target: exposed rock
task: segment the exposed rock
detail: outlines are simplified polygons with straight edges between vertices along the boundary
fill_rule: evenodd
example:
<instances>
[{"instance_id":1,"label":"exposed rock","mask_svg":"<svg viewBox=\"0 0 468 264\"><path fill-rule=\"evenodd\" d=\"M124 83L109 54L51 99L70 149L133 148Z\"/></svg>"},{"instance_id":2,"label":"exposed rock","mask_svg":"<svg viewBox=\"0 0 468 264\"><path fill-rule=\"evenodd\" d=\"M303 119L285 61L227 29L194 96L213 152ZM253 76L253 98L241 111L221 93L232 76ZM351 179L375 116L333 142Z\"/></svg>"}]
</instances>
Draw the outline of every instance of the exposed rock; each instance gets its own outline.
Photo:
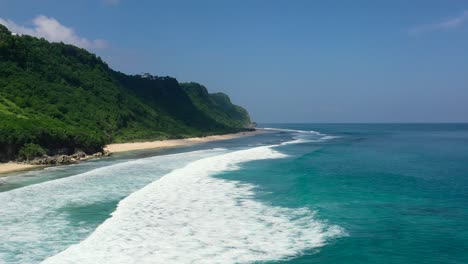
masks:
<instances>
[{"instance_id":1,"label":"exposed rock","mask_svg":"<svg viewBox=\"0 0 468 264\"><path fill-rule=\"evenodd\" d=\"M86 155L86 153L82 151L78 151L72 155L61 155L49 156L47 155L23 162L26 164L39 165L62 165L80 162L81 161L85 161L90 159L99 158L105 156L110 156L112 153L108 151L104 150L104 152L98 152L92 155Z\"/></svg>"},{"instance_id":2,"label":"exposed rock","mask_svg":"<svg viewBox=\"0 0 468 264\"><path fill-rule=\"evenodd\" d=\"M27 163L34 165L43 165L48 164L48 156L45 157L37 158L36 158L30 161L26 162Z\"/></svg>"},{"instance_id":3,"label":"exposed rock","mask_svg":"<svg viewBox=\"0 0 468 264\"><path fill-rule=\"evenodd\" d=\"M82 151L78 151L72 155L70 156L73 158L78 160L83 159L87 157L86 153Z\"/></svg>"},{"instance_id":4,"label":"exposed rock","mask_svg":"<svg viewBox=\"0 0 468 264\"><path fill-rule=\"evenodd\" d=\"M38 165L53 165L68 164L72 163L72 158L69 156L65 155L47 156L46 155L40 158L36 158L28 162L29 164Z\"/></svg>"},{"instance_id":5,"label":"exposed rock","mask_svg":"<svg viewBox=\"0 0 468 264\"><path fill-rule=\"evenodd\" d=\"M71 157L66 155L58 155L60 156L56 156L55 161L56 164L67 164L71 163Z\"/></svg>"}]
</instances>

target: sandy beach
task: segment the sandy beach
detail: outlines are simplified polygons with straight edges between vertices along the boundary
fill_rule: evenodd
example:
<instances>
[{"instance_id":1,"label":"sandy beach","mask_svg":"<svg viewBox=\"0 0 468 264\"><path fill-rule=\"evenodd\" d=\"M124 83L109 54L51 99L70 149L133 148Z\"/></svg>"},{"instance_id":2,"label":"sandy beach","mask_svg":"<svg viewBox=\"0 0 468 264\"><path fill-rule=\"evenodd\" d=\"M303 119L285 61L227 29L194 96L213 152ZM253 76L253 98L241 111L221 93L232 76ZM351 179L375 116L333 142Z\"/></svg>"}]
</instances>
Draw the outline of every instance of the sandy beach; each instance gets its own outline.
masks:
<instances>
[{"instance_id":1,"label":"sandy beach","mask_svg":"<svg viewBox=\"0 0 468 264\"><path fill-rule=\"evenodd\" d=\"M112 144L107 145L104 149L113 153L128 151L148 149L167 148L174 147L187 146L213 141L225 140L248 136L256 135L260 133L265 133L262 131L257 131L247 132L233 133L235 134L218 135L203 137L188 138L184 139L164 140L159 141L139 142L130 143Z\"/></svg>"},{"instance_id":2,"label":"sandy beach","mask_svg":"<svg viewBox=\"0 0 468 264\"><path fill-rule=\"evenodd\" d=\"M112 153L139 150L150 149L165 148L187 146L213 141L225 140L248 136L252 136L260 133L264 133L264 131L260 131L256 131L248 132L243 132L231 134L202 137L188 138L184 139L166 140L146 142L123 143L119 144L110 144L104 147L104 149ZM0 163L0 175L12 172L20 171L29 170L46 166L41 165L34 165L12 162L6 163Z\"/></svg>"},{"instance_id":3,"label":"sandy beach","mask_svg":"<svg viewBox=\"0 0 468 264\"><path fill-rule=\"evenodd\" d=\"M43 167L45 166L39 165L34 165L19 163L13 162L10 162L6 163L0 163L0 174L3 174L11 172L20 171L29 170L37 168Z\"/></svg>"}]
</instances>

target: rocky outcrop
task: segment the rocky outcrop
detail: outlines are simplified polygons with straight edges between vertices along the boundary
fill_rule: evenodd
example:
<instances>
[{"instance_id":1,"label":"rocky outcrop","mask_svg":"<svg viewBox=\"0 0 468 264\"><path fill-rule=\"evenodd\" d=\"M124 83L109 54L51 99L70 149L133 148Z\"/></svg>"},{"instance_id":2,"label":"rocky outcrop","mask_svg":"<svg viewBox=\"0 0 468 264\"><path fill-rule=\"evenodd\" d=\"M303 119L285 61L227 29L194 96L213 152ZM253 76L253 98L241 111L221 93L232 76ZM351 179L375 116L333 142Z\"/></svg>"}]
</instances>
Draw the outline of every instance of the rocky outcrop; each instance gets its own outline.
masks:
<instances>
[{"instance_id":1,"label":"rocky outcrop","mask_svg":"<svg viewBox=\"0 0 468 264\"><path fill-rule=\"evenodd\" d=\"M75 160L83 159L87 157L87 154L85 152L81 151L78 151L72 155L71 156L72 159L77 159Z\"/></svg>"},{"instance_id":2,"label":"rocky outcrop","mask_svg":"<svg viewBox=\"0 0 468 264\"><path fill-rule=\"evenodd\" d=\"M62 155L50 156L44 155L43 157L37 158L34 159L26 163L28 163L34 165L53 165L68 164L72 163L72 161L71 157L66 155Z\"/></svg>"},{"instance_id":3,"label":"rocky outcrop","mask_svg":"<svg viewBox=\"0 0 468 264\"><path fill-rule=\"evenodd\" d=\"M91 155L88 155L82 151L78 151L72 155L58 155L52 156L44 155L44 156L27 161L23 162L25 163L33 165L64 165L68 164L77 163L81 161L85 161L91 159L98 158L111 155L111 153L107 151L104 151L104 153L100 152L95 153Z\"/></svg>"}]
</instances>

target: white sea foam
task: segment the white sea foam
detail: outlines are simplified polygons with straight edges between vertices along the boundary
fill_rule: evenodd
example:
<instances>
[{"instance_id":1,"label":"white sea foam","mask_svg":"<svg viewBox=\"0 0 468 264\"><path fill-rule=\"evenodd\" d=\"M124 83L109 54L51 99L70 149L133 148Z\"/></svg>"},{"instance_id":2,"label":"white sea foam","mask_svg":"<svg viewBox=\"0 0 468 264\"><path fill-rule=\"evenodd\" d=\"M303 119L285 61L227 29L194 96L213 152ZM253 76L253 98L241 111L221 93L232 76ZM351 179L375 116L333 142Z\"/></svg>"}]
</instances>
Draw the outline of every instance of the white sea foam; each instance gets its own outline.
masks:
<instances>
[{"instance_id":1,"label":"white sea foam","mask_svg":"<svg viewBox=\"0 0 468 264\"><path fill-rule=\"evenodd\" d=\"M268 205L255 200L252 185L213 177L217 173L239 169L242 163L255 160L284 158L287 156L268 146L262 146L201 159L173 171L158 180L135 192L120 202L116 211L85 240L48 259L44 263L171 263L249 263L259 261L277 260L299 255L304 251L324 245L327 239L342 234L341 228L327 225L315 219L312 211L305 209L291 209Z\"/></svg>"},{"instance_id":2,"label":"white sea foam","mask_svg":"<svg viewBox=\"0 0 468 264\"><path fill-rule=\"evenodd\" d=\"M215 149L152 157L130 161L99 168L77 175L32 185L0 193L0 263L37 263L51 256L84 239L95 229L96 225L88 223L86 217L81 216L80 220L76 220L77 216L71 215L76 208L92 208L96 205L116 202L131 193L143 187L171 171L199 159L228 152L222 149ZM44 174L51 173L56 169L43 170ZM91 213L101 213L93 211Z\"/></svg>"},{"instance_id":3,"label":"white sea foam","mask_svg":"<svg viewBox=\"0 0 468 264\"><path fill-rule=\"evenodd\" d=\"M301 138L295 138L295 139L291 141L287 141L280 144L281 145L285 146L283 145L299 144L303 143L312 142L312 140Z\"/></svg>"},{"instance_id":4,"label":"white sea foam","mask_svg":"<svg viewBox=\"0 0 468 264\"><path fill-rule=\"evenodd\" d=\"M311 142L317 143L326 142L334 139L341 138L341 136L325 136L321 137L317 139L312 139L306 140L300 143Z\"/></svg>"},{"instance_id":5,"label":"white sea foam","mask_svg":"<svg viewBox=\"0 0 468 264\"><path fill-rule=\"evenodd\" d=\"M327 135L327 136L318 137L313 138L300 136L292 137L295 139L291 141L287 141L280 144L281 145L299 144L311 142L315 143L324 142L335 139L340 138L342 137L338 136L331 136Z\"/></svg>"},{"instance_id":6,"label":"white sea foam","mask_svg":"<svg viewBox=\"0 0 468 264\"><path fill-rule=\"evenodd\" d=\"M302 133L318 135L325 135L321 133L316 131L297 130L293 129L275 128L274 128L262 128L260 129L274 131L285 132Z\"/></svg>"},{"instance_id":7,"label":"white sea foam","mask_svg":"<svg viewBox=\"0 0 468 264\"><path fill-rule=\"evenodd\" d=\"M329 136L325 136L320 139L322 140L326 141L324 140L329 140L334 139L341 138L341 136L335 136L327 135Z\"/></svg>"}]
</instances>

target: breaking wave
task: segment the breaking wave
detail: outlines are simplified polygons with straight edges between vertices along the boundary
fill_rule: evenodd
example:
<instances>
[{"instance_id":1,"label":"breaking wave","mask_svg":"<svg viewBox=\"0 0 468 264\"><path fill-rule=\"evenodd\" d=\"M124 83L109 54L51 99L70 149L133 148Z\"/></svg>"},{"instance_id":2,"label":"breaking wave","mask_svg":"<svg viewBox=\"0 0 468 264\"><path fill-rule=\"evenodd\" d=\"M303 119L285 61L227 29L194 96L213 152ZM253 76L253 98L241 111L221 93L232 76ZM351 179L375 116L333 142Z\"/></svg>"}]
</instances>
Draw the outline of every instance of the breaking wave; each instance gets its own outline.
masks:
<instances>
[{"instance_id":1,"label":"breaking wave","mask_svg":"<svg viewBox=\"0 0 468 264\"><path fill-rule=\"evenodd\" d=\"M70 246L80 242L92 233L97 226L104 221L115 208L117 202L126 196L138 190L177 168L183 167L193 161L228 152L224 149L213 149L196 151L133 160L95 169L90 171L72 176L31 185L0 193L0 263L38 263L48 257L56 254ZM76 209L81 213L89 211L89 215L78 219L72 216ZM109 212L103 210L102 204L109 208ZM43 173L54 173L47 170Z\"/></svg>"},{"instance_id":2,"label":"breaking wave","mask_svg":"<svg viewBox=\"0 0 468 264\"><path fill-rule=\"evenodd\" d=\"M315 219L313 211L306 209L293 209L268 205L254 199L254 185L212 177L220 172L239 170L242 163L257 160L286 158L287 156L274 149L279 145L257 147L200 159L167 174L158 180L135 192L120 202L115 212L85 240L48 259L43 263L225 263L247 263L283 259L300 255L306 250L323 246L329 238L342 235L344 231L340 227L328 225Z\"/></svg>"},{"instance_id":3,"label":"breaking wave","mask_svg":"<svg viewBox=\"0 0 468 264\"><path fill-rule=\"evenodd\" d=\"M310 130L311 131L301 130L290 129L278 128L260 128L264 130L274 131L285 132L302 133L318 135L325 135L321 133L316 131Z\"/></svg>"}]
</instances>

